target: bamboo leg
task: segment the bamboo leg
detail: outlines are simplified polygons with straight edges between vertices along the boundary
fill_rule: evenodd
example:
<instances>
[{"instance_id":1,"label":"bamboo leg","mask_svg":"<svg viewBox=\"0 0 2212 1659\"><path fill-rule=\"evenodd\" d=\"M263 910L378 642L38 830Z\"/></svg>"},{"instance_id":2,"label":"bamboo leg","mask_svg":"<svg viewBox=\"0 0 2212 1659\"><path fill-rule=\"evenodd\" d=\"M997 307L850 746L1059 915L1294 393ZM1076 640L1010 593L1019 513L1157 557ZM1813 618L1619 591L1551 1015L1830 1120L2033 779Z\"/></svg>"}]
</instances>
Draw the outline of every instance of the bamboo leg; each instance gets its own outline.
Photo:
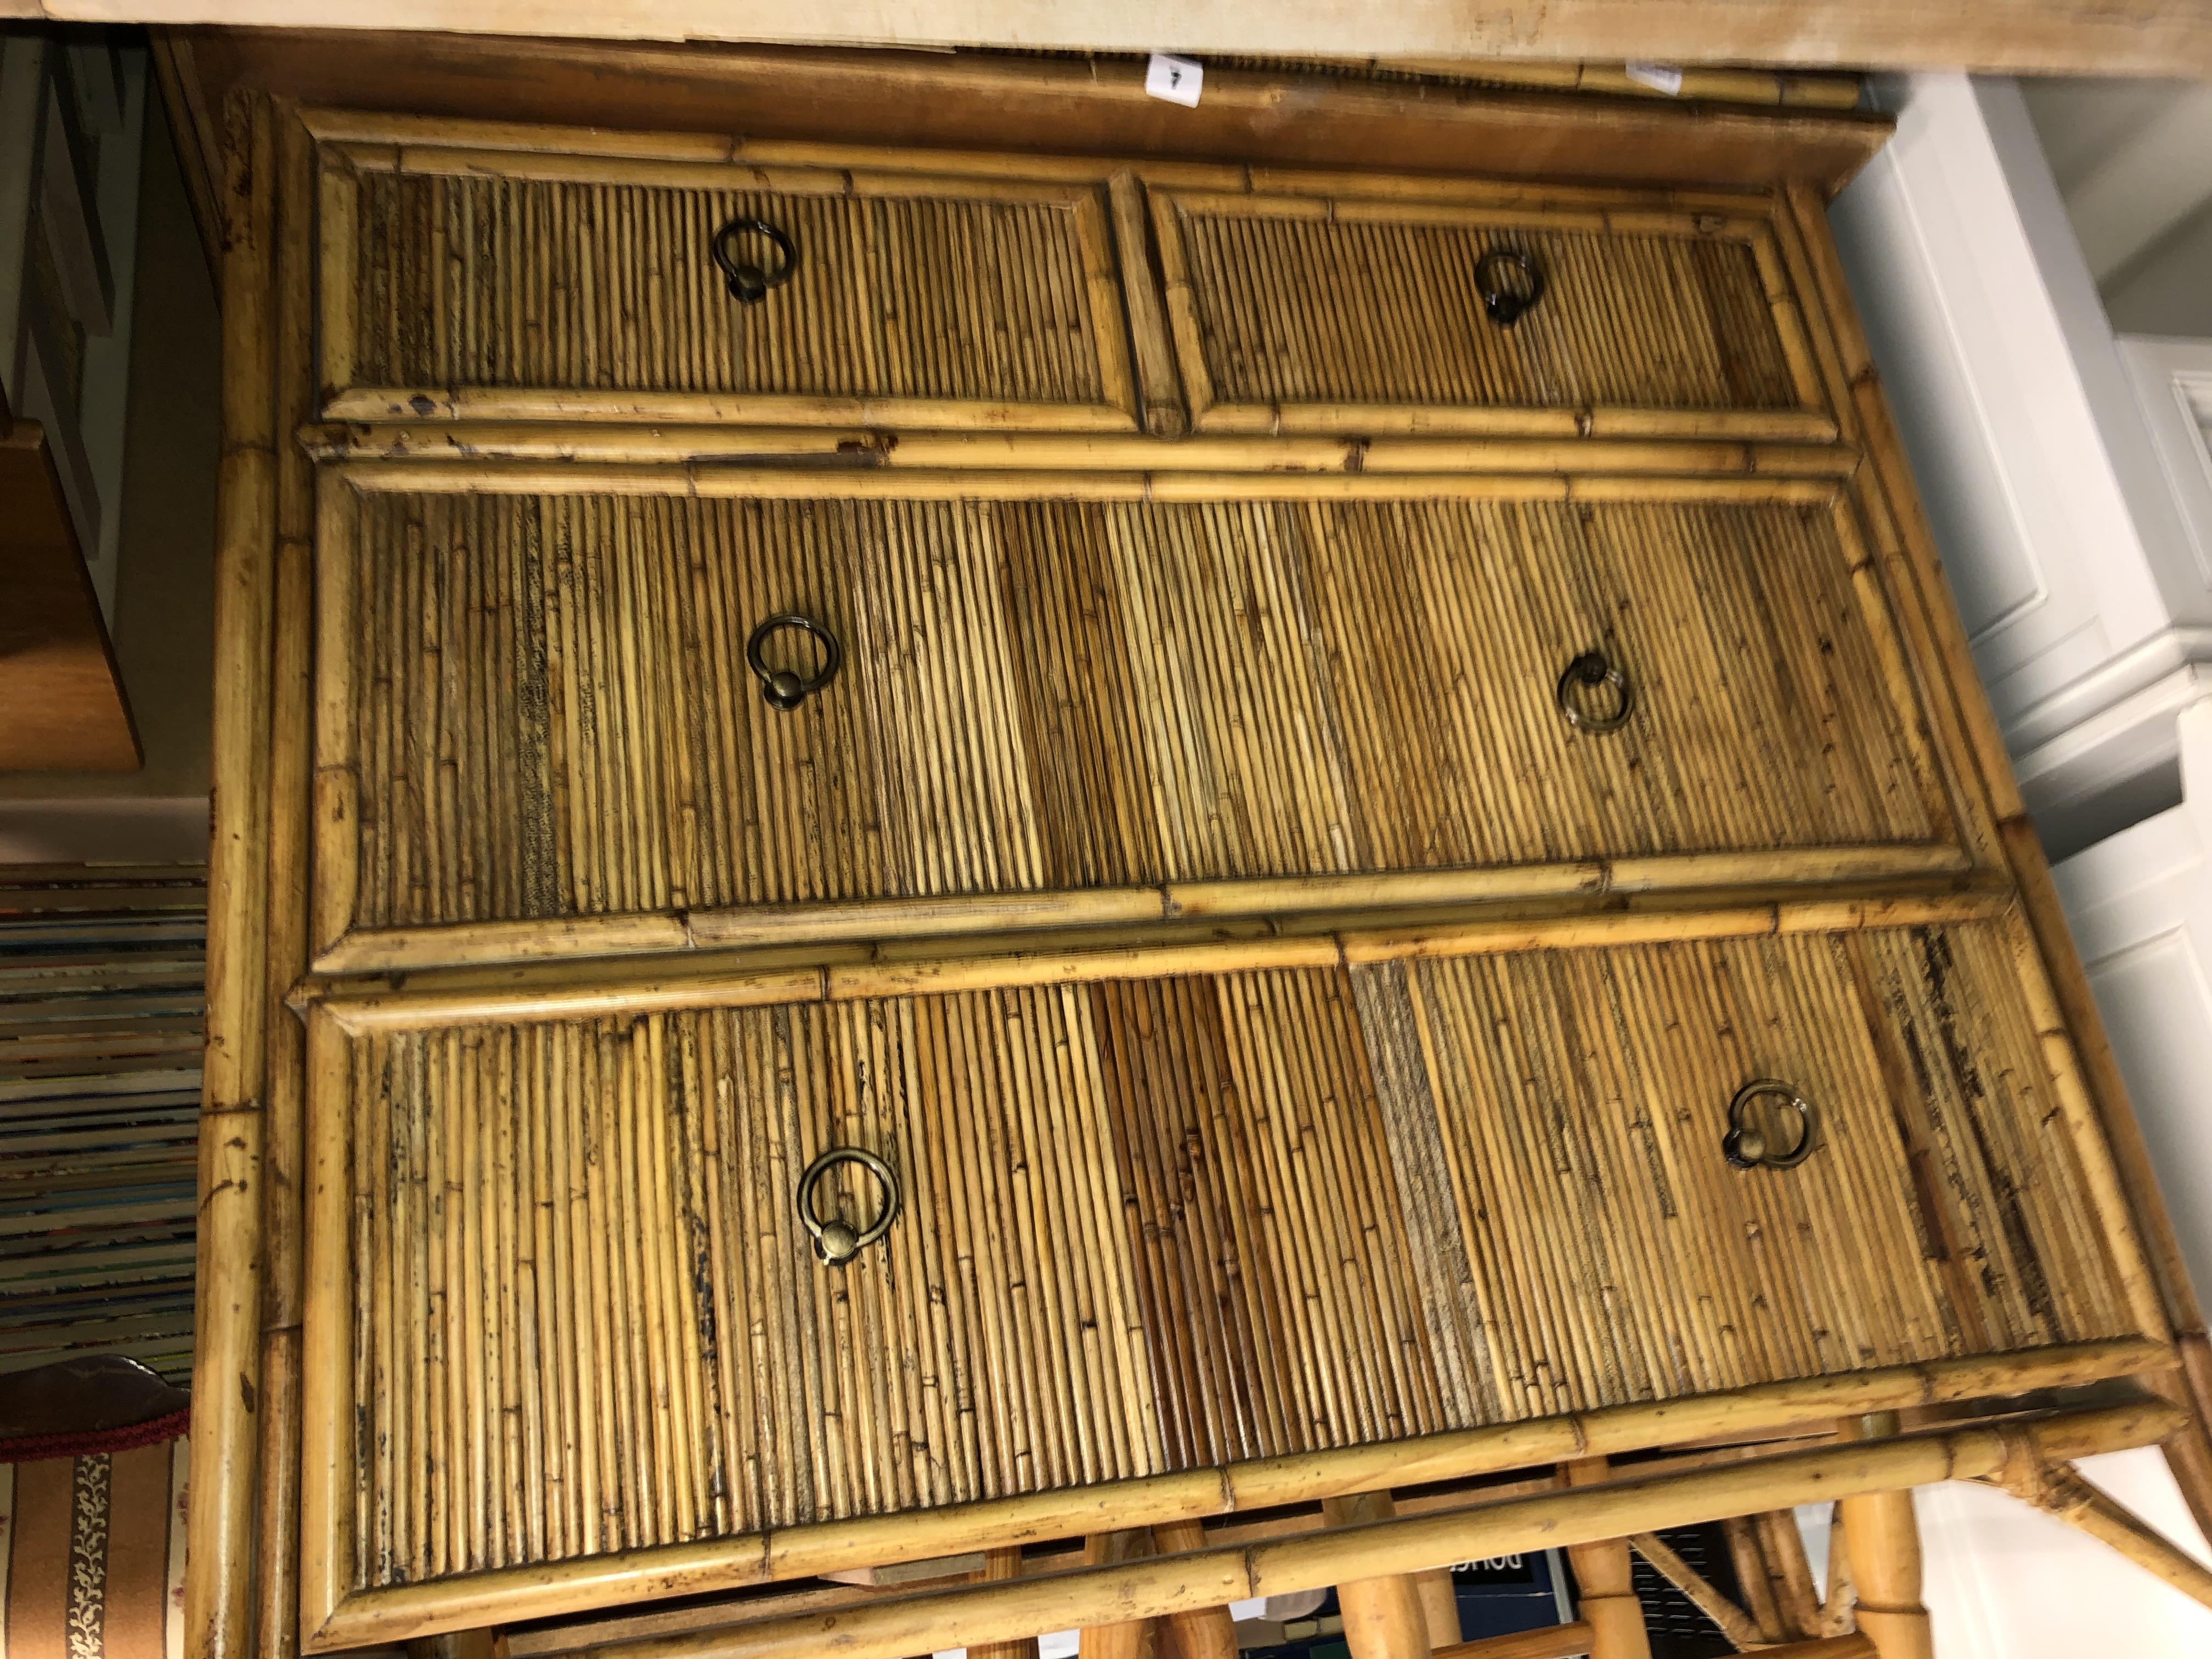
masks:
<instances>
[{"instance_id":1,"label":"bamboo leg","mask_svg":"<svg viewBox=\"0 0 2212 1659\"><path fill-rule=\"evenodd\" d=\"M1592 1628L1591 1659L1650 1659L1650 1643L1641 1606L1634 1594L1629 1547L1625 1540L1617 1539L1570 1547L1568 1555L1581 1589L1580 1614ZM1604 1484L1608 1474L1605 1458L1582 1459L1565 1465L1566 1481L1570 1486Z\"/></svg>"},{"instance_id":2,"label":"bamboo leg","mask_svg":"<svg viewBox=\"0 0 2212 1659\"><path fill-rule=\"evenodd\" d=\"M2101 1492L2069 1466L2045 1464L2023 1475L2006 1477L1996 1482L2016 1497L2104 1543L2194 1601L2212 1607L2212 1571L2185 1553L2131 1510Z\"/></svg>"},{"instance_id":3,"label":"bamboo leg","mask_svg":"<svg viewBox=\"0 0 2212 1659\"><path fill-rule=\"evenodd\" d=\"M1414 1575L1415 1591L1423 1612L1431 1650L1457 1645L1463 1635L1456 1593L1449 1569L1438 1569Z\"/></svg>"},{"instance_id":4,"label":"bamboo leg","mask_svg":"<svg viewBox=\"0 0 2212 1659\"><path fill-rule=\"evenodd\" d=\"M1857 1622L1860 1631L1874 1642L1880 1659L1933 1659L1929 1613L1921 1601L1922 1552L1909 1489L1847 1498L1842 1504L1851 1555L1850 1569L1858 1591ZM1877 1439L1898 1433L1899 1419L1895 1413L1879 1413L1845 1421L1844 1438Z\"/></svg>"},{"instance_id":5,"label":"bamboo leg","mask_svg":"<svg viewBox=\"0 0 2212 1659\"><path fill-rule=\"evenodd\" d=\"M1160 1621L1152 1618L1083 1627L1079 1635L1079 1659L1158 1659ZM1090 1535L1085 1540L1083 1559L1085 1566L1114 1566L1136 1561L1155 1553L1150 1529L1137 1528L1119 1532Z\"/></svg>"},{"instance_id":6,"label":"bamboo leg","mask_svg":"<svg viewBox=\"0 0 2212 1659\"><path fill-rule=\"evenodd\" d=\"M1170 1614L1165 1622L1176 1651L1176 1659L1236 1659L1237 1646L1233 1624L1226 1606ZM1152 1528L1158 1553L1167 1555L1202 1549L1205 1546L1204 1528L1196 1521L1163 1523Z\"/></svg>"},{"instance_id":7,"label":"bamboo leg","mask_svg":"<svg viewBox=\"0 0 2212 1659\"><path fill-rule=\"evenodd\" d=\"M1340 1583L1336 1587L1346 1642L1354 1659L1425 1659L1431 1649L1428 1625L1413 1576L1401 1574ZM1322 1501L1324 1523L1334 1528L1392 1519L1395 1509L1387 1492L1371 1492Z\"/></svg>"},{"instance_id":8,"label":"bamboo leg","mask_svg":"<svg viewBox=\"0 0 2212 1659\"><path fill-rule=\"evenodd\" d=\"M1754 1516L1753 1523L1787 1635L1798 1640L1820 1635L1820 1605L1802 1538L1791 1510L1773 1510Z\"/></svg>"},{"instance_id":9,"label":"bamboo leg","mask_svg":"<svg viewBox=\"0 0 2212 1659\"><path fill-rule=\"evenodd\" d=\"M1728 1517L1722 1523L1746 1609L1756 1630L1760 1645L1773 1645L1784 1640L1785 1634L1780 1610L1753 1526L1742 1517Z\"/></svg>"},{"instance_id":10,"label":"bamboo leg","mask_svg":"<svg viewBox=\"0 0 2212 1659\"><path fill-rule=\"evenodd\" d=\"M191 1458L184 1645L193 1659L241 1659L254 1650L252 1579L257 1512L263 1273L260 1245L266 1063L267 763L276 476L271 311L274 134L266 102L238 94L225 105L225 248L222 273L222 454L217 482L212 804L206 947L207 1046L204 1060L194 1330L195 1407Z\"/></svg>"},{"instance_id":11,"label":"bamboo leg","mask_svg":"<svg viewBox=\"0 0 2212 1659\"><path fill-rule=\"evenodd\" d=\"M1832 1504L1828 1546L1827 1581L1821 1608L1820 1634L1831 1637L1844 1633L1851 1627L1856 1603L1856 1589L1851 1577L1848 1539L1841 1504Z\"/></svg>"},{"instance_id":12,"label":"bamboo leg","mask_svg":"<svg viewBox=\"0 0 2212 1659\"><path fill-rule=\"evenodd\" d=\"M1022 1553L1018 1548L985 1551L985 1565L980 1576L981 1582L1008 1582L1021 1577ZM1037 1659L1037 1640L1031 1637L1003 1643L977 1644L969 1649L969 1659Z\"/></svg>"}]
</instances>

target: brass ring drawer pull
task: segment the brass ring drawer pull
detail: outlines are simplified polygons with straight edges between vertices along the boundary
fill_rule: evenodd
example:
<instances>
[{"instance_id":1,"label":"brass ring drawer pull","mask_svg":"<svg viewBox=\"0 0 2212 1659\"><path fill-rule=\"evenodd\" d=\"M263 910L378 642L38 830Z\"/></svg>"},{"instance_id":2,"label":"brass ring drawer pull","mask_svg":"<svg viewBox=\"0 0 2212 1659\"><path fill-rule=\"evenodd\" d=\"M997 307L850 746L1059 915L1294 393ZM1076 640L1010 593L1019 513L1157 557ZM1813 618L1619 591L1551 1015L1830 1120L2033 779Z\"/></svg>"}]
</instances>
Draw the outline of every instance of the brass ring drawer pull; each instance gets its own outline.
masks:
<instances>
[{"instance_id":1,"label":"brass ring drawer pull","mask_svg":"<svg viewBox=\"0 0 2212 1659\"><path fill-rule=\"evenodd\" d=\"M721 273L732 296L744 305L760 303L770 290L788 282L799 262L795 243L787 233L762 219L738 217L726 222L715 232L710 244L710 255ZM747 236L764 240L777 251L777 263L772 267L740 257L735 250Z\"/></svg>"},{"instance_id":2,"label":"brass ring drawer pull","mask_svg":"<svg viewBox=\"0 0 2212 1659\"><path fill-rule=\"evenodd\" d=\"M1502 328L1509 328L1540 301L1547 288L1542 273L1529 255L1516 249L1499 247L1486 251L1480 258L1474 270L1474 283L1490 321Z\"/></svg>"},{"instance_id":3,"label":"brass ring drawer pull","mask_svg":"<svg viewBox=\"0 0 2212 1659\"><path fill-rule=\"evenodd\" d=\"M1627 723L1635 706L1634 690L1625 673L1600 651L1582 653L1570 662L1557 684L1556 698L1560 712L1571 726L1586 732L1600 735L1615 731ZM1614 705L1610 713L1598 713L1584 707L1583 691L1608 687L1613 690Z\"/></svg>"},{"instance_id":4,"label":"brass ring drawer pull","mask_svg":"<svg viewBox=\"0 0 2212 1659\"><path fill-rule=\"evenodd\" d=\"M857 1147L836 1147L823 1153L811 1164L800 1179L795 1197L799 1218L814 1240L817 1254L826 1265L841 1266L851 1261L861 1249L884 1237L901 1208L902 1194L898 1179L890 1165L878 1155ZM874 1220L862 1231L841 1218L823 1221L815 1211L814 1194L820 1180L832 1169L843 1163L857 1164L873 1176L884 1191L883 1203Z\"/></svg>"},{"instance_id":5,"label":"brass ring drawer pull","mask_svg":"<svg viewBox=\"0 0 2212 1659\"><path fill-rule=\"evenodd\" d=\"M1723 1151L1729 1164L1739 1169L1764 1168L1785 1170L1802 1164L1817 1147L1814 1108L1791 1085L1776 1079L1760 1079L1745 1085L1734 1097L1729 1107L1729 1128L1723 1140ZM1761 1100L1779 1101L1782 1112L1794 1112L1799 1127L1796 1134L1788 1146L1770 1146L1768 1131L1751 1120L1752 1109Z\"/></svg>"},{"instance_id":6,"label":"brass ring drawer pull","mask_svg":"<svg viewBox=\"0 0 2212 1659\"><path fill-rule=\"evenodd\" d=\"M807 697L823 690L835 678L842 665L842 647L835 635L824 623L800 613L788 612L770 617L755 628L746 645L746 662L762 683L763 700L771 707L787 712L796 708ZM789 669L771 669L766 661L765 647L771 635L787 629L801 632L817 641L823 650L823 661L811 675L804 677Z\"/></svg>"}]
</instances>

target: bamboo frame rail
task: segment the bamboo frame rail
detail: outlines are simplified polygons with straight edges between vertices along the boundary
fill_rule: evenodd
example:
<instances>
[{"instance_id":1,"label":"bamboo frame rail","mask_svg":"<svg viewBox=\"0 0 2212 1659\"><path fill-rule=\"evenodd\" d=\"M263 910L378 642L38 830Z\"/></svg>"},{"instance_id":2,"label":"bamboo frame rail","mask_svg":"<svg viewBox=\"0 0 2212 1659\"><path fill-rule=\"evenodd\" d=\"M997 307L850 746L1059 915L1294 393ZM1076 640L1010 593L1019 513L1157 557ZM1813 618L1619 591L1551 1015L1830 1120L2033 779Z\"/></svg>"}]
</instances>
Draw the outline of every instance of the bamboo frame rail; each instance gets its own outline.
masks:
<instances>
[{"instance_id":1,"label":"bamboo frame rail","mask_svg":"<svg viewBox=\"0 0 2212 1659\"><path fill-rule=\"evenodd\" d=\"M890 995L1267 968L1352 966L1396 961L1640 943L1820 933L1994 921L2012 914L2004 893L1972 889L1870 899L1825 897L1750 903L1621 906L1544 915L1489 907L1037 932L740 951L718 948L594 964L550 962L411 972L397 983L385 971L308 978L295 988L295 1006L318 1008L349 1033L398 1030L477 1021L545 1022L617 1012L635 1013L799 1001L842 1001Z\"/></svg>"},{"instance_id":2,"label":"bamboo frame rail","mask_svg":"<svg viewBox=\"0 0 2212 1659\"><path fill-rule=\"evenodd\" d=\"M2148 1443L2170 1432L2179 1413L2168 1404L2146 1402L2063 1414L2030 1424L1954 1427L1791 1453L1691 1474L1594 1486L1251 1546L1038 1577L1010 1593L1004 1588L966 1589L871 1604L830 1616L797 1615L693 1635L591 1649L596 1659L793 1659L832 1652L840 1659L892 1659L940 1646L957 1637L986 1642L1112 1617L1154 1617L1186 1608L1317 1587L1350 1577L1373 1577L1528 1548L1567 1546L1826 1498L1858 1496L1996 1473L2026 1448L2050 1458Z\"/></svg>"},{"instance_id":3,"label":"bamboo frame rail","mask_svg":"<svg viewBox=\"0 0 2212 1659\"><path fill-rule=\"evenodd\" d=\"M1948 1359L1483 1428L936 1510L828 1522L346 1594L313 1571L302 1575L306 1652L379 1644L442 1630L577 1613L649 1597L687 1595L804 1577L837 1566L903 1562L975 1550L1004 1549L1095 1532L1106 1517L1117 1530L1319 1500L1328 1496L1448 1480L1727 1434L1747 1438L1848 1413L1911 1407L2135 1376L2159 1369L2170 1352L2156 1343L2125 1339L2027 1352ZM346 1422L309 1409L306 1455L340 1460ZM311 1561L322 1557L318 1527L334 1517L305 1516L302 1534ZM2147 1420L2170 1426L2170 1408L2144 1405ZM1701 1475L1752 1466L1750 1460L1692 1472ZM1613 1537L1651 1528L1626 1520ZM1181 1605L1225 1605L1243 1593ZM1053 1575L1020 1580L1021 1586L1062 1582ZM978 1629L975 1642L1014 1639ZM1426 1525L1426 1512L1389 1525ZM1428 1566L1468 1558L1446 1552ZM1585 1493L1559 1493L1551 1501L1582 1500ZM593 1652L640 1645L608 1643Z\"/></svg>"},{"instance_id":4,"label":"bamboo frame rail","mask_svg":"<svg viewBox=\"0 0 2212 1659\"><path fill-rule=\"evenodd\" d=\"M1437 1659L1573 1659L1591 1652L1592 1632L1589 1623L1578 1620L1556 1626L1449 1644L1435 1649Z\"/></svg>"},{"instance_id":5,"label":"bamboo frame rail","mask_svg":"<svg viewBox=\"0 0 2212 1659\"><path fill-rule=\"evenodd\" d=\"M1135 435L929 431L890 433L865 427L748 427L740 437L725 427L605 423L408 421L385 422L301 422L295 435L305 455L319 463L447 459L461 452L486 459L728 466L805 463L864 471L984 470L1410 474L1453 472L1540 475L1577 471L1620 476L1725 476L1847 479L1856 475L1864 459L1850 445L1703 440L1653 442L1592 436L1571 441L1422 436L1197 435L1170 442Z\"/></svg>"},{"instance_id":6,"label":"bamboo frame rail","mask_svg":"<svg viewBox=\"0 0 2212 1659\"><path fill-rule=\"evenodd\" d=\"M1451 950L1445 933L1512 921L1538 900L1584 905L1593 939L1633 927L1604 927L1589 907L1613 904L1622 917L1657 915L1659 896L1674 890L1674 907L1724 931L1793 932L1919 921L1987 919L2010 903L2009 896L1972 884L1956 847L1911 845L1589 860L1572 863L1290 878L1270 878L1026 893L996 898L908 899L718 909L350 931L313 961L319 976L374 975L611 957L766 951L799 939L817 947L843 942L880 953L903 941L970 957L994 955L1017 936L1048 949L1054 930L1123 928L1136 944L1161 924L1212 921L1307 938L1330 933L1383 957ZM1821 887L1820 896L1714 907L1709 895L1725 883L1749 890ZM1831 886L1887 881L1881 898L1833 897ZM1899 889L1948 878L1950 884L1917 896ZM617 963L604 971L616 978L632 969Z\"/></svg>"},{"instance_id":7,"label":"bamboo frame rail","mask_svg":"<svg viewBox=\"0 0 2212 1659\"><path fill-rule=\"evenodd\" d=\"M2073 1468L2025 1458L1984 1480L2106 1545L2196 1602L2212 1607L2212 1569L2184 1551L2131 1510L2091 1484Z\"/></svg>"}]
</instances>

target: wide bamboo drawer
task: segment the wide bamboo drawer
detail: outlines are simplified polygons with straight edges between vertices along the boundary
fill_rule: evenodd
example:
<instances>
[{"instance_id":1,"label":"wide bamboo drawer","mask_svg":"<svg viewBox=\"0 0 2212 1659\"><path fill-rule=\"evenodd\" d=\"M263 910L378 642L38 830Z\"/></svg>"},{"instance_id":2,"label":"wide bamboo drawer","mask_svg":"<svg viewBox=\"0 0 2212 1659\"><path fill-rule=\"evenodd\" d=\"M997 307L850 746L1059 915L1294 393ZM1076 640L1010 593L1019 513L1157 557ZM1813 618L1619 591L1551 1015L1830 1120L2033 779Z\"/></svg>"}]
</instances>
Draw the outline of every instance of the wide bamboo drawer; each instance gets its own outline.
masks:
<instances>
[{"instance_id":1,"label":"wide bamboo drawer","mask_svg":"<svg viewBox=\"0 0 2212 1659\"><path fill-rule=\"evenodd\" d=\"M326 470L320 551L319 946L329 968L1210 915L1958 872L1972 860L1850 503L1824 483L1686 481L1663 491L1510 478L1364 480L1353 499L1285 477L1229 482L1238 499L1146 500L1143 483L1076 475L906 477L633 469L440 471L400 462ZM837 642L836 677L791 709L771 706L753 669L813 672L824 657L794 616Z\"/></svg>"},{"instance_id":2,"label":"wide bamboo drawer","mask_svg":"<svg viewBox=\"0 0 2212 1659\"><path fill-rule=\"evenodd\" d=\"M572 1608L589 1589L526 1566L725 1539L684 1566L732 1582L777 1575L761 1543L848 1521L1084 1488L1702 1395L1911 1365L1935 1398L2001 1385L1972 1359L2140 1334L2140 1261L2075 1079L2048 1070L2026 933L2006 919L1957 925L1111 980L788 1002L790 977L732 971L705 993L653 980L600 987L593 1015L508 997L493 1022L380 991L312 1012L305 1527L309 1630L322 1627L317 1595L410 1610L384 1638L445 1603L520 1620L558 1587ZM821 1260L799 1214L864 1229L884 1207L879 1179L841 1164L800 1203L805 1171L833 1148L879 1157L900 1199L880 1237L841 1266ZM1730 1164L1731 1102L1759 1080L1805 1105L1751 1109L1780 1168ZM814 1567L872 1563L887 1532L813 1550ZM320 1644L368 1638L342 1619Z\"/></svg>"},{"instance_id":3,"label":"wide bamboo drawer","mask_svg":"<svg viewBox=\"0 0 2212 1659\"><path fill-rule=\"evenodd\" d=\"M1667 194L1559 191L1455 180L1267 173L1237 192L1155 186L1150 196L1177 359L1196 430L1206 432L1360 432L1833 438L1836 430L1766 197L1717 195L1686 204Z\"/></svg>"},{"instance_id":4,"label":"wide bamboo drawer","mask_svg":"<svg viewBox=\"0 0 2212 1659\"><path fill-rule=\"evenodd\" d=\"M319 268L321 382L326 414L368 420L438 415L1130 431L1139 424L1128 328L1103 177L1069 178L1011 159L963 158L959 173L929 173L926 155L863 166L737 161L728 138L684 139L476 128L392 118L326 116L323 146Z\"/></svg>"}]
</instances>

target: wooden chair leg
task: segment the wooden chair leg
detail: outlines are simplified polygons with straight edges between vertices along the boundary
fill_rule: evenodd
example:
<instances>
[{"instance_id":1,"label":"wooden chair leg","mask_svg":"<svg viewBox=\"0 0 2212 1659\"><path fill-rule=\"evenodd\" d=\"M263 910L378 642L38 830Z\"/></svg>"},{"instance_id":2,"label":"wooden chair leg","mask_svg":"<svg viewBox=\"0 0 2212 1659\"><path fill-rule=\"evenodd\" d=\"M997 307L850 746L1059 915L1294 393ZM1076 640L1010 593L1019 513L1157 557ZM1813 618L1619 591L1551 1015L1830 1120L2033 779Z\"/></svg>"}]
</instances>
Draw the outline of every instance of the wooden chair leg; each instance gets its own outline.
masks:
<instances>
[{"instance_id":1,"label":"wooden chair leg","mask_svg":"<svg viewBox=\"0 0 2212 1659\"><path fill-rule=\"evenodd\" d=\"M1336 1588L1346 1641L1353 1659L1426 1659L1431 1650L1428 1626L1413 1574L1397 1575L1338 1583ZM1387 1492L1323 1500L1325 1522L1334 1527L1390 1519L1395 1510Z\"/></svg>"},{"instance_id":2,"label":"wooden chair leg","mask_svg":"<svg viewBox=\"0 0 2212 1659\"><path fill-rule=\"evenodd\" d=\"M1237 1647L1233 1622L1226 1607L1195 1610L1170 1615L1164 1621L1175 1650L1175 1659L1237 1659ZM1161 1524L1152 1528L1158 1554L1176 1554L1204 1547L1204 1528L1197 1521Z\"/></svg>"},{"instance_id":3,"label":"wooden chair leg","mask_svg":"<svg viewBox=\"0 0 2212 1659\"><path fill-rule=\"evenodd\" d=\"M1570 1547L1567 1553L1581 1591L1579 1617L1591 1626L1590 1659L1650 1659L1650 1642L1642 1607L1634 1592L1630 1548L1625 1539ZM1603 1457L1575 1461L1564 1466L1569 1486L1601 1484L1607 1479L1607 1465Z\"/></svg>"},{"instance_id":4,"label":"wooden chair leg","mask_svg":"<svg viewBox=\"0 0 2212 1659\"><path fill-rule=\"evenodd\" d=\"M980 1576L981 1582L1007 1582L1021 1577L1021 1551L1017 1548L985 1551L985 1565ZM1012 1642L971 1645L968 1650L969 1659L1037 1659L1038 1645L1035 1637Z\"/></svg>"},{"instance_id":5,"label":"wooden chair leg","mask_svg":"<svg viewBox=\"0 0 2212 1659\"><path fill-rule=\"evenodd\" d=\"M1079 1659L1158 1659L1159 1620L1147 1619L1081 1628L1079 1633ZM1153 1540L1148 1529L1139 1528L1085 1537L1083 1559L1085 1566L1116 1565L1154 1554Z\"/></svg>"},{"instance_id":6,"label":"wooden chair leg","mask_svg":"<svg viewBox=\"0 0 2212 1659\"><path fill-rule=\"evenodd\" d=\"M1858 1630L1873 1641L1880 1659L1933 1659L1929 1615L1922 1602L1922 1551L1910 1492L1894 1492L1846 1498L1841 1502L1852 1579L1856 1588ZM1879 1413L1845 1421L1841 1431L1845 1438L1880 1439L1897 1433L1900 1424L1895 1413Z\"/></svg>"}]
</instances>

